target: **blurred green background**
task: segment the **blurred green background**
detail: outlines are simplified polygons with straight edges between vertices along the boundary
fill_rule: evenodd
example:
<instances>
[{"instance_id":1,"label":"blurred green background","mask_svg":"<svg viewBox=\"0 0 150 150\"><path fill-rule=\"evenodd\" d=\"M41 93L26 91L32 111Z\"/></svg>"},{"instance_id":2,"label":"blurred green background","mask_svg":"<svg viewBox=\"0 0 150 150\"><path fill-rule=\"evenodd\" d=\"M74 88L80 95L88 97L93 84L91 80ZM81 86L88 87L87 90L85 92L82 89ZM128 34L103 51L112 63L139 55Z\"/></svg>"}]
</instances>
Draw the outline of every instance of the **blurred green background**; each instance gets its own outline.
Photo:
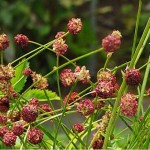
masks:
<instances>
[{"instance_id":1,"label":"blurred green background","mask_svg":"<svg viewBox=\"0 0 150 150\"><path fill-rule=\"evenodd\" d=\"M11 41L11 45L5 52L5 63L9 62L31 50L36 47L34 45L30 45L27 49L22 49L14 44L13 37L17 34L21 33L28 36L30 40L39 42L43 44L53 39L55 35L58 31L66 31L66 25L69 19L73 17L81 18L83 22L83 28L82 32L78 35L69 35L67 38L67 42L69 46L69 50L65 55L71 59L100 47L101 47L101 39L111 32L115 29L119 30L123 36L121 49L116 52L113 56L111 62L108 66L111 68L122 63L130 60L131 49L132 45L135 25L137 11L138 9L138 0L95 0L0 0L0 32L7 33ZM30 65L32 69L45 75L56 63L56 59L55 55L47 51L32 59ZM106 58L106 53L101 53L101 54L90 57L78 62L79 65L86 65L91 72L92 76L103 66ZM138 37L138 41L142 33L148 18L150 17L150 0L143 0L142 14L141 16ZM141 64L147 61L147 56L150 51L148 43L142 55ZM52 85L56 81L51 78L49 79Z\"/></svg>"}]
</instances>

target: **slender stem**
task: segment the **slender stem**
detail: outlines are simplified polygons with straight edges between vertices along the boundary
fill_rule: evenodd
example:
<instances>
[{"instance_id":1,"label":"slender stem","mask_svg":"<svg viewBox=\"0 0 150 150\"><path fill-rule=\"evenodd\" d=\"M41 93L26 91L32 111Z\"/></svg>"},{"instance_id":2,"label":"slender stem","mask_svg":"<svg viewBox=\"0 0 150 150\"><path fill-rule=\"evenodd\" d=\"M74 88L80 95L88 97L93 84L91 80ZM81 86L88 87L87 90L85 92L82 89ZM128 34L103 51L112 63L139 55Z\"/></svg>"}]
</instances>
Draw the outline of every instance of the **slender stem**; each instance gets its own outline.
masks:
<instances>
[{"instance_id":1,"label":"slender stem","mask_svg":"<svg viewBox=\"0 0 150 150\"><path fill-rule=\"evenodd\" d=\"M0 52L1 64L3 64L3 51L1 50Z\"/></svg>"},{"instance_id":2,"label":"slender stem","mask_svg":"<svg viewBox=\"0 0 150 150\"><path fill-rule=\"evenodd\" d=\"M24 137L24 141L23 139L24 143L25 143L29 129L30 129L30 125L29 125L25 135ZM20 150L24 149L23 148L23 142L22 144L20 148Z\"/></svg>"},{"instance_id":3,"label":"slender stem","mask_svg":"<svg viewBox=\"0 0 150 150\"><path fill-rule=\"evenodd\" d=\"M103 70L106 70L107 65L112 55L112 53L108 53L107 56L107 58L105 62Z\"/></svg>"},{"instance_id":4,"label":"slender stem","mask_svg":"<svg viewBox=\"0 0 150 150\"><path fill-rule=\"evenodd\" d=\"M56 71L57 84L59 96L62 101L61 90L60 85L59 74L59 70ZM59 56L57 56L56 68L57 67L59 67Z\"/></svg>"},{"instance_id":5,"label":"slender stem","mask_svg":"<svg viewBox=\"0 0 150 150\"><path fill-rule=\"evenodd\" d=\"M39 47L29 52L24 55L23 55L20 57L16 59L12 62L10 63L11 65L15 63L21 59L37 51L43 47L42 45L41 47Z\"/></svg>"},{"instance_id":6,"label":"slender stem","mask_svg":"<svg viewBox=\"0 0 150 150\"><path fill-rule=\"evenodd\" d=\"M135 50L136 43L138 30L140 17L141 13L142 4L142 0L139 0L138 13L137 14L136 25L134 35L133 44L132 48L132 52L131 59L133 55Z\"/></svg>"},{"instance_id":7,"label":"slender stem","mask_svg":"<svg viewBox=\"0 0 150 150\"><path fill-rule=\"evenodd\" d=\"M143 50L149 36L150 24L150 18L149 18L143 33L138 45L132 58L132 60L129 67L130 68L136 67L135 66ZM140 51L140 55L139 53ZM138 59L137 57L138 55Z\"/></svg>"},{"instance_id":8,"label":"slender stem","mask_svg":"<svg viewBox=\"0 0 150 150\"><path fill-rule=\"evenodd\" d=\"M58 123L58 124L55 136L55 140L53 145L53 149L55 149L56 142L58 134L59 129L63 118L66 112L66 106L68 102L70 96L72 92L76 86L77 82L72 86L72 87L68 95L68 98L62 113L62 115Z\"/></svg>"},{"instance_id":9,"label":"slender stem","mask_svg":"<svg viewBox=\"0 0 150 150\"><path fill-rule=\"evenodd\" d=\"M150 70L150 58L149 56L148 64L146 68L145 74L144 77L141 89L140 96L138 101L138 105L137 118L141 117L140 116L140 111L142 103L142 102L144 95L145 90L147 81L148 81L148 77Z\"/></svg>"}]
</instances>

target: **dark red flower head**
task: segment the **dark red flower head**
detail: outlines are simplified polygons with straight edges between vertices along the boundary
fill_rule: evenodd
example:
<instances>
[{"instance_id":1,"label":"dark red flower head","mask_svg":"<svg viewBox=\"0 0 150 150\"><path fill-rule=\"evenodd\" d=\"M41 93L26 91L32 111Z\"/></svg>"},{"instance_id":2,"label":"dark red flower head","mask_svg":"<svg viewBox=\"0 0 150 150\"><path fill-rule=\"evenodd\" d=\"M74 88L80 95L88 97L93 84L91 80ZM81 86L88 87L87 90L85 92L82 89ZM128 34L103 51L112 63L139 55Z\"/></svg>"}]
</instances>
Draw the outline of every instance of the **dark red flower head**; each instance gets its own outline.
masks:
<instances>
[{"instance_id":1,"label":"dark red flower head","mask_svg":"<svg viewBox=\"0 0 150 150\"><path fill-rule=\"evenodd\" d=\"M140 83L141 79L141 74L139 70L137 69L130 69L126 71L125 75L125 79L127 84L132 86L137 85Z\"/></svg>"},{"instance_id":2,"label":"dark red flower head","mask_svg":"<svg viewBox=\"0 0 150 150\"><path fill-rule=\"evenodd\" d=\"M22 34L19 34L14 37L15 42L23 48L26 48L28 44L29 40L27 36Z\"/></svg>"}]
</instances>

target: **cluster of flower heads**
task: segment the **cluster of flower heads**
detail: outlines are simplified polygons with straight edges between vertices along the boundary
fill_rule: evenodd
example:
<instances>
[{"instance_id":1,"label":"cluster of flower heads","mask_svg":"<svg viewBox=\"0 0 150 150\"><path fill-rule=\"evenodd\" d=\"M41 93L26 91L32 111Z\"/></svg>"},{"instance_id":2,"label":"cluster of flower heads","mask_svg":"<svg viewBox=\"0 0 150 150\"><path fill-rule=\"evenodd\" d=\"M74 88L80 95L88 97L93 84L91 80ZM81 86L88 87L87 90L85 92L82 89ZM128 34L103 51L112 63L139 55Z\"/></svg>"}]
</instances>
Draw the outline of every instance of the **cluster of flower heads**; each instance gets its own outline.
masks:
<instances>
[{"instance_id":1,"label":"cluster of flower heads","mask_svg":"<svg viewBox=\"0 0 150 150\"><path fill-rule=\"evenodd\" d=\"M57 33L55 37L55 40L52 46L54 51L55 51L57 56L63 55L67 50L68 49L68 45L66 43L66 39L65 37L66 33L62 31L61 31ZM73 18L70 20L69 21L67 25L68 32L72 34L77 34L81 31L82 27L82 23L80 18Z\"/></svg>"},{"instance_id":2,"label":"cluster of flower heads","mask_svg":"<svg viewBox=\"0 0 150 150\"><path fill-rule=\"evenodd\" d=\"M17 138L17 136L19 136L26 133L27 131L27 140L32 144L37 144L41 142L43 138L43 132L39 129L34 127L34 123L40 114L44 117L50 116L53 114L52 111L51 106L50 108L49 104L40 104L39 100L35 98L32 98L29 102L29 103L23 106L21 110L21 112L16 110L10 111L7 110L6 114L0 114L0 137L1 137L4 144L9 147L14 146L16 142ZM28 123L32 123L32 126L28 131L26 127ZM10 126L10 122L13 122L12 126L11 124ZM7 109L5 108L4 108L5 110Z\"/></svg>"},{"instance_id":3,"label":"cluster of flower heads","mask_svg":"<svg viewBox=\"0 0 150 150\"><path fill-rule=\"evenodd\" d=\"M19 110L10 110L10 101L12 97L17 99L17 94L14 90L12 86L10 80L15 76L15 72L12 66L9 63L7 66L3 65L0 65L0 89L5 97L0 97L0 137L2 138L2 142L7 146L11 147L11 146L15 145L17 137L23 134L27 134L27 141L33 144L38 144L42 141L43 137L43 132L39 129L34 127L34 124L39 116L45 117L53 115L51 107L47 104L40 104L39 99L33 98ZM114 73L106 69L104 70L100 70L97 74L97 83L92 92L93 99L86 98L81 100L80 96L75 92L70 93L65 97L63 101L63 105L66 109L70 106L75 104L77 111L84 116L88 116L94 113L94 111L102 109L105 105L105 99L115 97L119 88L116 77ZM68 48L68 46L66 43L66 37L65 37L68 33L73 34L77 34L81 31L82 27L82 23L80 18L73 18L68 21L67 28L68 32L61 31L56 34L55 39L52 43L53 50L55 51L57 56L64 55ZM74 72L70 69L65 69L61 71L60 76L60 80L63 86L67 87L71 86L77 82L81 82L82 84L86 84L91 82L91 77L89 71L85 66L76 66ZM131 117L135 116L138 108L138 98L133 93L127 92L129 93L124 93L120 100L120 109L122 114L126 116ZM92 141L92 149L101 149L103 145L105 132L108 125L111 114L111 109L108 108L104 115L102 117L96 132L93 136ZM111 54L120 48L122 35L119 31L115 30L109 35L105 37L102 41L102 46L105 52ZM24 77L31 77L35 88L42 89L48 88L48 83L47 79L40 74L38 74L30 69L31 68L26 68L23 72ZM140 83L142 78L141 75L140 70L136 69L131 69L127 68L123 76L127 85L132 86L136 86ZM19 34L14 37L15 42L23 48L27 48L29 41L28 37L22 34ZM6 34L0 34L0 50L4 50L9 47L10 42ZM75 123L72 127L72 132L79 133L85 130L85 126L81 123ZM28 123L33 125L27 130ZM148 89L147 93L150 97L150 89ZM14 124L10 124L11 121Z\"/></svg>"}]
</instances>

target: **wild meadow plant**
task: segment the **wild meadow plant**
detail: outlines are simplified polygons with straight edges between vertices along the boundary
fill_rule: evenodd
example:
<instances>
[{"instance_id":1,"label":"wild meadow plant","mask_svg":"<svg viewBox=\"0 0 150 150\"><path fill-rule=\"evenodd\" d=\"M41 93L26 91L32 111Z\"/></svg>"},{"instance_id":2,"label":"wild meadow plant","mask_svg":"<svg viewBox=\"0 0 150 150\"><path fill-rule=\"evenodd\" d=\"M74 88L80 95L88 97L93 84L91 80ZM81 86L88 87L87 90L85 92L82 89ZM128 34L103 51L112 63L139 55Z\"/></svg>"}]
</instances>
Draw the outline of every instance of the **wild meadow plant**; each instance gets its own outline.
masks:
<instances>
[{"instance_id":1,"label":"wild meadow plant","mask_svg":"<svg viewBox=\"0 0 150 150\"><path fill-rule=\"evenodd\" d=\"M23 48L29 48L29 44L33 44L37 46L37 48L21 56L8 64L3 64L3 51L9 47L10 43L7 35L3 32L0 36L1 63L0 68L0 145L1 149L88 149L146 149L150 148L150 105L145 110L142 103L145 101L145 97L150 96L150 89L146 89L148 79L150 70L150 57L146 58L148 62L137 68L136 66L146 45L150 34L150 18L148 21L139 42L137 44L137 38L141 7L141 3L140 2L137 18L133 46L131 53L131 60L113 68L107 68L112 55L116 55L121 46L121 41L123 37L119 31L115 30L104 38L103 37L101 47L97 49L71 60L64 56L68 49L67 40L67 34L79 34L82 29L82 22L80 18L74 18L70 19L67 25L67 32L61 31L57 33L53 41L43 44L32 41L25 35L19 34L14 37L14 41ZM30 60L47 50L51 53L56 53L56 65L45 75L36 72L29 67ZM107 58L103 68L100 68L96 75L97 81L92 83L91 72L84 66L78 66L78 61L94 54L100 55L101 51L105 51ZM57 85L58 92L50 91L48 79L54 74L56 74L57 80L56 87ZM120 118L122 123L126 126L117 133L113 131L117 128L116 124ZM84 121L73 123L73 118L68 116L72 115L84 117ZM117 82L116 72L120 72L120 76L122 76L122 82L119 86ZM86 84L84 90L77 92L77 84ZM32 79L33 83L29 87L25 86L28 78ZM61 107L56 108L54 104L57 99ZM63 92L64 88L69 90L68 94L64 96ZM63 120L67 117L71 125L71 126ZM65 60L66 62L62 64L59 62L60 58ZM123 140L123 145L118 145L117 143ZM130 90L130 86L134 88L134 92ZM67 66L72 64L72 69ZM142 69L145 74L140 74ZM60 140L60 134L64 136Z\"/></svg>"}]
</instances>

